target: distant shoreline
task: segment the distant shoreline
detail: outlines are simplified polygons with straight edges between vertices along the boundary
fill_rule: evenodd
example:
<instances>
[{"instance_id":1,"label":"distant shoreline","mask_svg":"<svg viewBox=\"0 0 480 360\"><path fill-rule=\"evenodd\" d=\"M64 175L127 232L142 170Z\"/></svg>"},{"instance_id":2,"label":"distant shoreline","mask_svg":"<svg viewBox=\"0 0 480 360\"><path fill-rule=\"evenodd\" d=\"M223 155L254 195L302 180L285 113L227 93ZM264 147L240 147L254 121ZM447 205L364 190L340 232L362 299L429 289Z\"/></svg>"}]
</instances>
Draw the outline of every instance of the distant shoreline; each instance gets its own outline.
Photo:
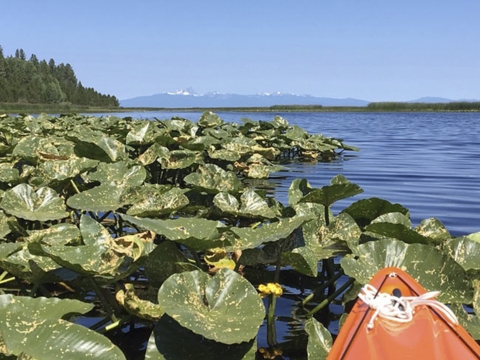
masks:
<instances>
[{"instance_id":1,"label":"distant shoreline","mask_svg":"<svg viewBox=\"0 0 480 360\"><path fill-rule=\"evenodd\" d=\"M386 102L384 103L371 103L367 106L332 106L310 105L280 105L265 107L197 107L179 108L157 107L103 107L67 105L60 104L56 106L51 104L0 104L0 114L7 113L9 114L18 113L36 114L41 113L57 113L61 114L84 113L145 112L161 111L168 112L201 112L205 111L222 112L328 112L480 112L480 102L462 102L440 103L408 103Z\"/></svg>"}]
</instances>

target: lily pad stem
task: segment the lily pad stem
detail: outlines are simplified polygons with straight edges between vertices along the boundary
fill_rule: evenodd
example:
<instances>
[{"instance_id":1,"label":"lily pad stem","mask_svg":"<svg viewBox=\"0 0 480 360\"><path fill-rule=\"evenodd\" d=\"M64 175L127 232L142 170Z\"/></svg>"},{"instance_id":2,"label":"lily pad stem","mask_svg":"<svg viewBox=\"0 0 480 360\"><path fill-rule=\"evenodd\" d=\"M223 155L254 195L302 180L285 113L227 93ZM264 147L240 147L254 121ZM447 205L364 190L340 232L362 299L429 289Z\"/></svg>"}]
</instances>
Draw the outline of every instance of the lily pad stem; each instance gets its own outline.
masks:
<instances>
[{"instance_id":1,"label":"lily pad stem","mask_svg":"<svg viewBox=\"0 0 480 360\"><path fill-rule=\"evenodd\" d=\"M332 294L325 299L307 314L311 316L321 310L331 302L338 296L340 295L348 288L354 283L355 279L353 278L348 278L350 279L337 290Z\"/></svg>"},{"instance_id":2,"label":"lily pad stem","mask_svg":"<svg viewBox=\"0 0 480 360\"><path fill-rule=\"evenodd\" d=\"M304 306L308 303L317 295L322 292L328 287L330 286L337 281L340 277L344 275L343 269L342 269L336 273L334 277L331 277L319 287L317 288L311 293L303 300L302 301L302 306Z\"/></svg>"}]
</instances>

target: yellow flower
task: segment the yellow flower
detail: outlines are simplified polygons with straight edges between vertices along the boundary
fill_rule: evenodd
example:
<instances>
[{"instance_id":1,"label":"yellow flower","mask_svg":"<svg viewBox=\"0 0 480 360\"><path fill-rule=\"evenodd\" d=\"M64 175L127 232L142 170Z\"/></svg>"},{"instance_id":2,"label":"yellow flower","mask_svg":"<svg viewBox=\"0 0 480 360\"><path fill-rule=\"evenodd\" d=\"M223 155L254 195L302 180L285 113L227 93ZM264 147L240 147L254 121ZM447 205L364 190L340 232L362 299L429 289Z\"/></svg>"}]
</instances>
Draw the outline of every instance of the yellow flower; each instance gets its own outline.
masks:
<instances>
[{"instance_id":1,"label":"yellow flower","mask_svg":"<svg viewBox=\"0 0 480 360\"><path fill-rule=\"evenodd\" d=\"M277 297L281 296L283 293L282 287L277 283L267 283L266 285L262 284L258 285L258 289L262 297L264 297L270 295Z\"/></svg>"}]
</instances>

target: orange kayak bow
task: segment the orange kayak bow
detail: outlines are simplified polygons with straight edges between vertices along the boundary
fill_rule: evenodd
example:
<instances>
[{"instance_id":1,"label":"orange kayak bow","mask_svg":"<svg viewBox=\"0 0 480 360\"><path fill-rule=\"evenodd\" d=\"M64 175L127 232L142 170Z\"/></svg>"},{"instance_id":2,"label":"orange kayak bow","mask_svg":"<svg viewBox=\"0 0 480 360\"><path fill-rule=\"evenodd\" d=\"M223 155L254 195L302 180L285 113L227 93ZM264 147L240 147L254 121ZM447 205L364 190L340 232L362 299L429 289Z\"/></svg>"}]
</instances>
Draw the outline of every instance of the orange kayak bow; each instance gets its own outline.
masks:
<instances>
[{"instance_id":1,"label":"orange kayak bow","mask_svg":"<svg viewBox=\"0 0 480 360\"><path fill-rule=\"evenodd\" d=\"M381 269L363 289L340 331L327 359L336 360L366 359L371 360L399 360L416 359L425 360L480 359L480 347L476 342L458 322L454 314L443 304L433 299L439 292L428 292L409 275L402 270L394 267Z\"/></svg>"}]
</instances>

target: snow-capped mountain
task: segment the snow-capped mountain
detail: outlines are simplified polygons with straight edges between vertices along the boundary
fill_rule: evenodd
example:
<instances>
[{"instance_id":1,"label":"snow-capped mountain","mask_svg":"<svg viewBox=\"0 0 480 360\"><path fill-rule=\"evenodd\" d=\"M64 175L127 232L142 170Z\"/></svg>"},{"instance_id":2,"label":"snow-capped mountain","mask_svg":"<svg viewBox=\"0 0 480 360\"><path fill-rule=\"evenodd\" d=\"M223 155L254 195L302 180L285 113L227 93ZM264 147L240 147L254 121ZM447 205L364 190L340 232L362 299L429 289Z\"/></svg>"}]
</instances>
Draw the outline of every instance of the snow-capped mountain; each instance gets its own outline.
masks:
<instances>
[{"instance_id":1,"label":"snow-capped mountain","mask_svg":"<svg viewBox=\"0 0 480 360\"><path fill-rule=\"evenodd\" d=\"M259 94L249 95L231 94L225 93L211 92L203 94L198 94L191 88L176 91L161 93L148 96L142 96L119 101L122 107L147 107L170 108L189 108L198 107L202 108L215 107L265 107L277 105L311 105L334 106L366 106L368 101L350 98L339 99L335 98L317 97L309 95L305 95L287 94L279 92L267 92Z\"/></svg>"}]
</instances>

